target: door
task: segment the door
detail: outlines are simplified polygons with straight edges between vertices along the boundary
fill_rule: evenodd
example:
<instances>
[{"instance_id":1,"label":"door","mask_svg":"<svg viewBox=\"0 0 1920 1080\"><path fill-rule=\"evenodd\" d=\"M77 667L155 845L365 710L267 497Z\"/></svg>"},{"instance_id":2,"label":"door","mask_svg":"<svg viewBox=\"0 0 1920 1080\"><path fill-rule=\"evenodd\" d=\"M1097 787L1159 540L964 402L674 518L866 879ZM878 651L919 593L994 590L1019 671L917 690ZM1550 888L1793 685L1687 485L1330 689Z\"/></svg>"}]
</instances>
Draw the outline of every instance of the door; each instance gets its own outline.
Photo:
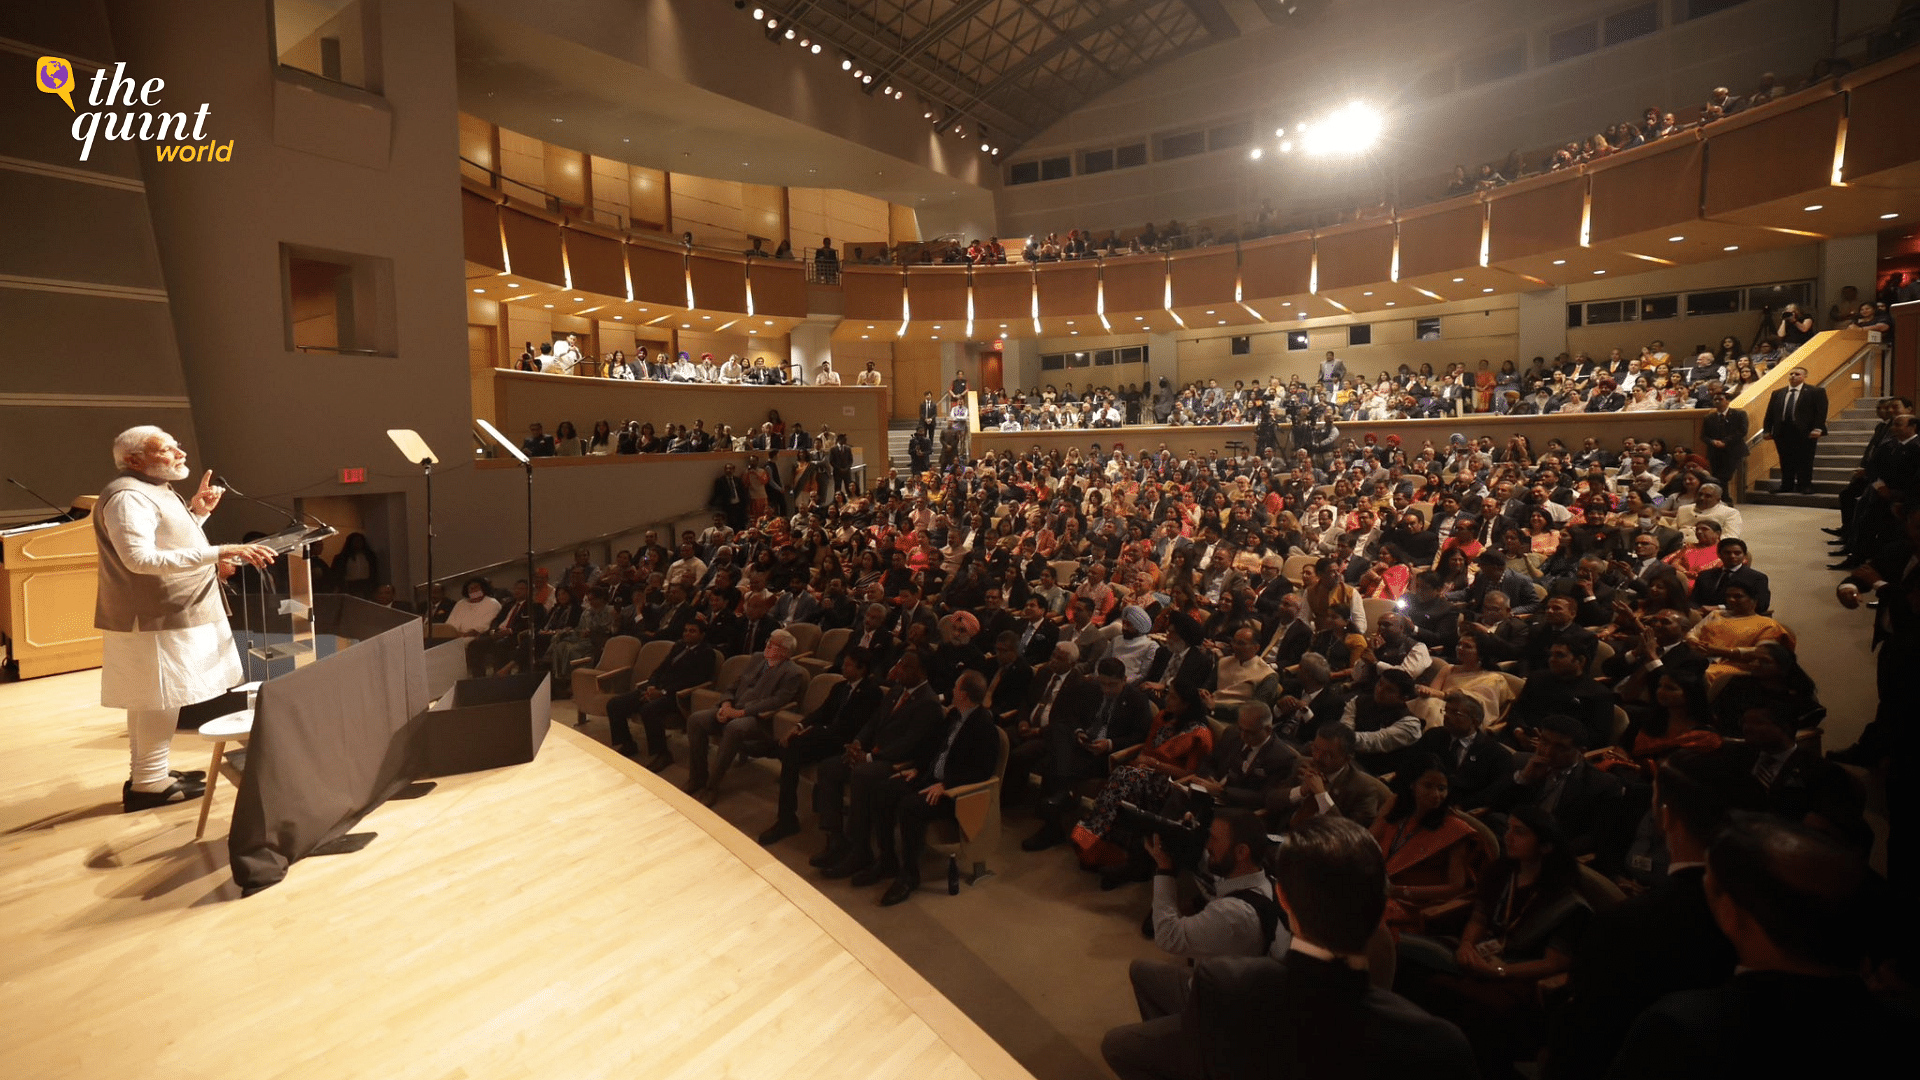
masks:
<instances>
[{"instance_id":1,"label":"door","mask_svg":"<svg viewBox=\"0 0 1920 1080\"><path fill-rule=\"evenodd\" d=\"M1002 372L1003 354L1000 350L982 352L979 357L980 389L985 390L989 389L998 391L1003 389L1003 377Z\"/></svg>"}]
</instances>

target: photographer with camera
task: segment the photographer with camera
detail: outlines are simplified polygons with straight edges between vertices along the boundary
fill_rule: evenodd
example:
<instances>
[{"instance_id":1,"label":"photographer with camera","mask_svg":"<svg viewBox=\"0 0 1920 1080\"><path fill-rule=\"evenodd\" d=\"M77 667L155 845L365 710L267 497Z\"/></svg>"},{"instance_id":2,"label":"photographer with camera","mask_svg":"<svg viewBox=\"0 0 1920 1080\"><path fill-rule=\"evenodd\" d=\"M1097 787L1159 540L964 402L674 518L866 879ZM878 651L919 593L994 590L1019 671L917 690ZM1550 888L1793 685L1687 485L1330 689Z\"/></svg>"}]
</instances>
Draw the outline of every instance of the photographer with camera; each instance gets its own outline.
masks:
<instances>
[{"instance_id":1,"label":"photographer with camera","mask_svg":"<svg viewBox=\"0 0 1920 1080\"><path fill-rule=\"evenodd\" d=\"M1210 801L1201 800L1197 810L1212 819L1207 825L1190 813L1180 820L1133 814L1134 823L1153 830L1145 846L1155 863L1150 924L1156 944L1176 960L1134 960L1128 972L1142 1021L1110 1030L1102 1042L1102 1055L1120 1078L1199 1075L1199 1063L1181 1029L1181 1016L1191 989L1192 971L1187 961L1212 957L1283 957L1292 940L1263 864L1269 845L1263 821L1252 812L1230 808L1213 813ZM1180 915L1177 861L1200 861L1202 885L1211 895L1196 914ZM1204 836L1203 848L1185 851L1195 838Z\"/></svg>"}]
</instances>

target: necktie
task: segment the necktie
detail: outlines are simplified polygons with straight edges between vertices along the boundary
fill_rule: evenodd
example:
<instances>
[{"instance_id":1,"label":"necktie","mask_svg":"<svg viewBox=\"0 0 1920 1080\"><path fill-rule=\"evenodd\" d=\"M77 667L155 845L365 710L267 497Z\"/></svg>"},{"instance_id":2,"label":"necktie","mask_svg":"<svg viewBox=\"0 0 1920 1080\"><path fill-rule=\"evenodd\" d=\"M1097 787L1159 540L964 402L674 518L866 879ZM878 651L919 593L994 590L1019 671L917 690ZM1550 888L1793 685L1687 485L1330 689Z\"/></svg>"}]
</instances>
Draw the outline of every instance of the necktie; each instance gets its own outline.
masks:
<instances>
[{"instance_id":1,"label":"necktie","mask_svg":"<svg viewBox=\"0 0 1920 1080\"><path fill-rule=\"evenodd\" d=\"M1103 702L1097 715L1095 727L1090 737L1089 742L1098 742L1107 738L1114 698L1103 696Z\"/></svg>"},{"instance_id":2,"label":"necktie","mask_svg":"<svg viewBox=\"0 0 1920 1080\"><path fill-rule=\"evenodd\" d=\"M936 782L944 777L944 769L958 735L967 716L954 709L951 713L949 733L941 752L933 764L931 772Z\"/></svg>"},{"instance_id":3,"label":"necktie","mask_svg":"<svg viewBox=\"0 0 1920 1080\"><path fill-rule=\"evenodd\" d=\"M1799 387L1792 387L1788 393L1785 406L1785 419L1791 421L1795 419L1797 414L1797 400L1799 391Z\"/></svg>"},{"instance_id":4,"label":"necktie","mask_svg":"<svg viewBox=\"0 0 1920 1080\"><path fill-rule=\"evenodd\" d=\"M1456 739L1453 744L1454 756L1454 763L1457 768L1465 762L1470 743L1466 740Z\"/></svg>"},{"instance_id":5,"label":"necktie","mask_svg":"<svg viewBox=\"0 0 1920 1080\"><path fill-rule=\"evenodd\" d=\"M1764 755L1756 760L1753 772L1754 776L1761 784L1763 788L1770 789L1784 764L1783 757L1776 755Z\"/></svg>"}]
</instances>

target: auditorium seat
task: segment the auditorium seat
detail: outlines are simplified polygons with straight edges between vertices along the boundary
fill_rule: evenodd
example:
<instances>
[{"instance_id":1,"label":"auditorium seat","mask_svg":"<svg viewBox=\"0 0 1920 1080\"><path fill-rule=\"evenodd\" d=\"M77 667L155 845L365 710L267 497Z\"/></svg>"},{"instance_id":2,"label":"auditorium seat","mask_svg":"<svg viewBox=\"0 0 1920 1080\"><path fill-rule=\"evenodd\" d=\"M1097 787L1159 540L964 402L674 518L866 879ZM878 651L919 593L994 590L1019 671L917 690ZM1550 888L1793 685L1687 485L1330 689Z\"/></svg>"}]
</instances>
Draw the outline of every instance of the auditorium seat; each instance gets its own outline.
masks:
<instances>
[{"instance_id":1,"label":"auditorium seat","mask_svg":"<svg viewBox=\"0 0 1920 1080\"><path fill-rule=\"evenodd\" d=\"M852 638L853 632L852 628L835 628L822 634L811 655L799 658L797 662L811 673L816 675L831 670L833 663Z\"/></svg>"},{"instance_id":2,"label":"auditorium seat","mask_svg":"<svg viewBox=\"0 0 1920 1080\"><path fill-rule=\"evenodd\" d=\"M706 686L693 688L685 692L682 699L682 715L689 717L694 713L715 707L729 698L731 688L737 681L740 675L753 663L762 659L760 654L755 653L726 658L720 665L714 681Z\"/></svg>"},{"instance_id":3,"label":"auditorium seat","mask_svg":"<svg viewBox=\"0 0 1920 1080\"><path fill-rule=\"evenodd\" d=\"M969 868L965 879L971 885L988 875L986 856L999 845L1001 824L1000 792L1010 752L1009 740L1005 728L997 730L999 745L994 774L986 780L949 789L948 793L955 801L954 820L943 820L930 824L927 847Z\"/></svg>"},{"instance_id":4,"label":"auditorium seat","mask_svg":"<svg viewBox=\"0 0 1920 1080\"><path fill-rule=\"evenodd\" d=\"M638 638L620 634L609 639L593 667L575 667L571 673L571 696L578 714L577 725L583 724L588 716L604 716L608 699L632 689L634 676L634 665L642 646Z\"/></svg>"},{"instance_id":5,"label":"auditorium seat","mask_svg":"<svg viewBox=\"0 0 1920 1080\"><path fill-rule=\"evenodd\" d=\"M844 677L835 673L822 673L811 676L796 708L778 710L773 717L773 732L776 741L801 724L805 717L811 714L824 703L834 687L844 681Z\"/></svg>"}]
</instances>

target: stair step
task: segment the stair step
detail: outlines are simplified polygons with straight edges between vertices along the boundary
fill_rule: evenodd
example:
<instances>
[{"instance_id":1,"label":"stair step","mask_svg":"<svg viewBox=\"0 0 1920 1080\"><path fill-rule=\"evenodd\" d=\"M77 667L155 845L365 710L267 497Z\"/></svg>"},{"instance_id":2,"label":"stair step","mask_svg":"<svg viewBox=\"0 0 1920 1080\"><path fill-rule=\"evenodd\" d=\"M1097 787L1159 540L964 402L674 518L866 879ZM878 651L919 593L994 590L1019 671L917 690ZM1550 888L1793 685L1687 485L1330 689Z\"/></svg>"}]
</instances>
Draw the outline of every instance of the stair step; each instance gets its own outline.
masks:
<instances>
[{"instance_id":1,"label":"stair step","mask_svg":"<svg viewBox=\"0 0 1920 1080\"><path fill-rule=\"evenodd\" d=\"M1747 493L1744 502L1749 505L1783 505L1838 510L1839 501L1836 495L1828 494L1778 494L1768 491L1756 489Z\"/></svg>"},{"instance_id":2,"label":"stair step","mask_svg":"<svg viewBox=\"0 0 1920 1080\"><path fill-rule=\"evenodd\" d=\"M1838 433L1842 432L1863 434L1870 437L1872 432L1878 424L1878 420L1873 418L1854 418L1842 417L1835 419L1830 419L1827 430L1831 433Z\"/></svg>"}]
</instances>

